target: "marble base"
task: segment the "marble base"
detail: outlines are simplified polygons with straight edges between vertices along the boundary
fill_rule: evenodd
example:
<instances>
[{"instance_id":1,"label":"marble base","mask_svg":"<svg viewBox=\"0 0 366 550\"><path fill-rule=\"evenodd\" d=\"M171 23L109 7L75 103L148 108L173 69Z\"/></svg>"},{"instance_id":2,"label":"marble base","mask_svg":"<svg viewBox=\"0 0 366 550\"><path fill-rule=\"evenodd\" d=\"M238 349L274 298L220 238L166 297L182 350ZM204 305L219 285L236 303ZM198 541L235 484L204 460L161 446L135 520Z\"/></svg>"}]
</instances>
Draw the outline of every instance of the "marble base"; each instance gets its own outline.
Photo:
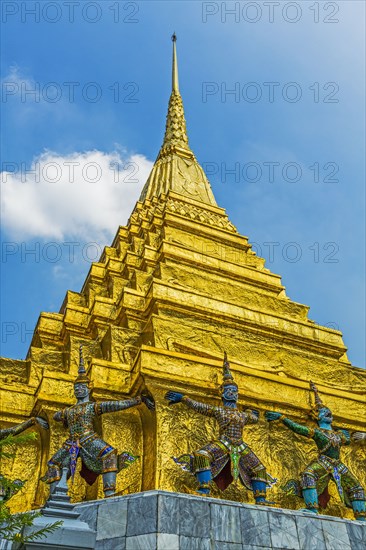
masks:
<instances>
[{"instance_id":1,"label":"marble base","mask_svg":"<svg viewBox=\"0 0 366 550\"><path fill-rule=\"evenodd\" d=\"M366 523L321 515L315 516L305 512L259 506L216 499L162 491L146 492L70 505L65 497L56 499L52 497L43 511L45 515L37 519L32 529L59 519L60 500L64 500L62 514L63 526L45 539L25 544L26 550L71 550L82 549L111 550L322 550L366 550ZM19 546L1 541L0 548L18 550Z\"/></svg>"},{"instance_id":2,"label":"marble base","mask_svg":"<svg viewBox=\"0 0 366 550\"><path fill-rule=\"evenodd\" d=\"M96 531L95 549L100 550L271 550L289 549L296 550L364 550L366 546L366 524L323 515L313 516L304 512L258 506L216 499L162 491L150 491L146 492L77 504L74 509L80 514L78 519L88 524L91 530Z\"/></svg>"}]
</instances>

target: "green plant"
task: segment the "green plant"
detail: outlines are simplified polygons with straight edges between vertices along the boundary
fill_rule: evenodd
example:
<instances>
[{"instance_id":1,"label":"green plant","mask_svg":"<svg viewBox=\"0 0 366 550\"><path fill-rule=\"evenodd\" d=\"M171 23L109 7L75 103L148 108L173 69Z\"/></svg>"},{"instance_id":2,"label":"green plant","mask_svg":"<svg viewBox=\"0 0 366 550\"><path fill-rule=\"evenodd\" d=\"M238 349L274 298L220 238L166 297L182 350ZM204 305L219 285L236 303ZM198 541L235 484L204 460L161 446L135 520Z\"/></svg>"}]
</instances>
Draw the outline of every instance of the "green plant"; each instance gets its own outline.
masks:
<instances>
[{"instance_id":1,"label":"green plant","mask_svg":"<svg viewBox=\"0 0 366 550\"><path fill-rule=\"evenodd\" d=\"M52 524L47 524L42 528L31 533L25 536L23 533L25 527L29 527L33 525L34 521L37 517L41 516L41 512L34 511L12 514L6 503L23 487L27 480L11 480L0 474L0 537L6 540L21 543L33 541L39 538L43 538L48 534L53 532L62 525L63 521L58 521ZM8 435L0 441L0 459L5 458L12 458L15 454L14 447L21 444L26 444L37 438L37 434L34 432L22 435Z\"/></svg>"}]
</instances>

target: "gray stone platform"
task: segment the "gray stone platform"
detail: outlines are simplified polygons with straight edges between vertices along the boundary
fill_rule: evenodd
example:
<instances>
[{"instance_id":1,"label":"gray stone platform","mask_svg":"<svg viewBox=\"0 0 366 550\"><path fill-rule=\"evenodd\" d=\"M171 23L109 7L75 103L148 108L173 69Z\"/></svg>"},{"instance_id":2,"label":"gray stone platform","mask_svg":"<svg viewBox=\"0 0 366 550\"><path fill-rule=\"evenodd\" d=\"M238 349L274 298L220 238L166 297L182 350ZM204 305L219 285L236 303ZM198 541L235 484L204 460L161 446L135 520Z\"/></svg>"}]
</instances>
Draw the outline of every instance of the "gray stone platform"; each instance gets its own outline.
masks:
<instances>
[{"instance_id":1,"label":"gray stone platform","mask_svg":"<svg viewBox=\"0 0 366 550\"><path fill-rule=\"evenodd\" d=\"M257 506L216 499L162 491L149 491L147 492L77 504L75 508L80 514L80 520L86 522L92 530L97 532L95 548L101 550L258 550L270 549L317 550L366 550L366 524L327 516L311 516L303 512Z\"/></svg>"}]
</instances>

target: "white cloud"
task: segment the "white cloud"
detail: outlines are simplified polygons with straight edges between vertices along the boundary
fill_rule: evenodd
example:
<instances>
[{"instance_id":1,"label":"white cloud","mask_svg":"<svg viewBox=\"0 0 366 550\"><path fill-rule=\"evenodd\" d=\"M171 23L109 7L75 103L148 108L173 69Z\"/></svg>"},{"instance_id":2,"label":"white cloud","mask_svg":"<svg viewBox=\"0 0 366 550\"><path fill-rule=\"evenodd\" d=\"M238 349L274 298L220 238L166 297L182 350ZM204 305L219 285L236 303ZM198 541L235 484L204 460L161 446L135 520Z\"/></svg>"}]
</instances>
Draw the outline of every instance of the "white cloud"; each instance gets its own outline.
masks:
<instances>
[{"instance_id":1,"label":"white cloud","mask_svg":"<svg viewBox=\"0 0 366 550\"><path fill-rule=\"evenodd\" d=\"M8 74L1 79L2 102L4 103L4 109L11 117L12 123L21 126L23 132L25 123L30 123L37 116L37 120L47 117L48 124L50 115L53 120L64 121L66 116L77 116L77 112L75 104L70 101L67 91L62 85L56 82L44 83L37 81L31 76L26 76L21 68L16 65L10 67Z\"/></svg>"},{"instance_id":2,"label":"white cloud","mask_svg":"<svg viewBox=\"0 0 366 550\"><path fill-rule=\"evenodd\" d=\"M8 102L10 98L15 97L21 98L27 95L31 95L35 102L39 103L42 97L38 90L39 84L38 87L34 80L23 75L17 65L12 65L9 70L9 73L1 79L2 92L3 96L3 102ZM33 89L34 93L29 92Z\"/></svg>"},{"instance_id":3,"label":"white cloud","mask_svg":"<svg viewBox=\"0 0 366 550\"><path fill-rule=\"evenodd\" d=\"M142 155L136 154L129 155L116 151L108 153L96 150L82 152L77 152L64 156L48 151L33 159L31 166L8 167L8 172L1 172L2 194L1 198L2 225L10 237L25 240L37 238L60 240L71 237L86 241L91 240L102 243L108 242L115 233L119 225L125 224L131 212L152 167L152 162Z\"/></svg>"}]
</instances>

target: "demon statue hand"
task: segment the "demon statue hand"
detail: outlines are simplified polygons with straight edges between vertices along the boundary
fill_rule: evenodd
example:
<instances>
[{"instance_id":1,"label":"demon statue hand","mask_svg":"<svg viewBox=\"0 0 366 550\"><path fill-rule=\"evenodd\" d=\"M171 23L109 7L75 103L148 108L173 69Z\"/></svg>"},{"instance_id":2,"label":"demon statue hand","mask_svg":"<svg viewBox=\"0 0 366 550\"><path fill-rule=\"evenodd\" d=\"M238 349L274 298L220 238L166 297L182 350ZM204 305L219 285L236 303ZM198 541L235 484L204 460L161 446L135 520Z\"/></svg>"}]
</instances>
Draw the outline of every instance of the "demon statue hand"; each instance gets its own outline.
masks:
<instances>
[{"instance_id":1,"label":"demon statue hand","mask_svg":"<svg viewBox=\"0 0 366 550\"><path fill-rule=\"evenodd\" d=\"M105 497L115 494L117 472L131 464L138 458L126 452L117 456L117 450L100 438L94 429L94 420L97 416L127 409L139 405L143 402L149 409L153 410L155 406L152 396L144 394L138 397L125 400L106 401L97 403L90 401L91 382L86 373L82 352L82 346L80 346L80 360L77 379L74 384L74 393L77 400L76 405L64 409L55 413L54 420L63 422L63 426L69 430L69 436L62 446L48 462L48 469L42 480L51 485L51 494L61 478L63 467L69 467L69 476L74 477L78 457L82 459L81 475L90 486L94 483L100 473L103 477L103 486Z\"/></svg>"},{"instance_id":2,"label":"demon statue hand","mask_svg":"<svg viewBox=\"0 0 366 550\"><path fill-rule=\"evenodd\" d=\"M358 442L365 445L366 443L366 432L353 432L351 435L351 437L352 441L357 442Z\"/></svg>"},{"instance_id":3,"label":"demon statue hand","mask_svg":"<svg viewBox=\"0 0 366 550\"><path fill-rule=\"evenodd\" d=\"M0 440L4 440L6 438L10 436L17 436L30 427L36 425L40 426L43 429L49 429L48 422L44 419L40 417L32 417L26 421L14 426L0 430ZM11 488L8 485L5 481L5 477L0 474L0 501L7 501L17 492L23 487L25 482L18 479L13 482L16 486Z\"/></svg>"},{"instance_id":4,"label":"demon statue hand","mask_svg":"<svg viewBox=\"0 0 366 550\"><path fill-rule=\"evenodd\" d=\"M311 415L317 421L318 427L314 429L297 423L276 412L266 412L265 415L268 421L281 420L283 424L296 433L314 440L318 449L318 458L308 465L301 475L300 484L295 479L288 482L285 487L304 499L308 512L318 513L319 504L324 510L329 502L328 484L331 479L335 482L339 494L342 500L347 506L352 508L356 519L364 521L366 516L365 497L364 489L345 465L340 460L340 446L349 445L351 440L348 430L333 430L332 425L332 413L322 402L315 385L310 381L310 387L315 395L315 404L312 409Z\"/></svg>"},{"instance_id":5,"label":"demon statue hand","mask_svg":"<svg viewBox=\"0 0 366 550\"><path fill-rule=\"evenodd\" d=\"M175 391L168 391L165 397L171 404L182 402L186 406L203 415L215 418L219 425L219 437L191 454L186 454L174 459L184 470L196 475L199 484L198 493L205 495L209 495L211 479L215 481L220 490L224 490L235 480L239 478L246 488L253 491L256 504L266 505L273 504L266 501L266 488L276 482L266 471L265 467L254 453L242 439L242 432L245 425L258 423L259 411L251 410L239 411L237 407L238 389L230 371L230 367L225 352L223 370L223 383L220 389L223 406L213 406L195 401Z\"/></svg>"}]
</instances>

